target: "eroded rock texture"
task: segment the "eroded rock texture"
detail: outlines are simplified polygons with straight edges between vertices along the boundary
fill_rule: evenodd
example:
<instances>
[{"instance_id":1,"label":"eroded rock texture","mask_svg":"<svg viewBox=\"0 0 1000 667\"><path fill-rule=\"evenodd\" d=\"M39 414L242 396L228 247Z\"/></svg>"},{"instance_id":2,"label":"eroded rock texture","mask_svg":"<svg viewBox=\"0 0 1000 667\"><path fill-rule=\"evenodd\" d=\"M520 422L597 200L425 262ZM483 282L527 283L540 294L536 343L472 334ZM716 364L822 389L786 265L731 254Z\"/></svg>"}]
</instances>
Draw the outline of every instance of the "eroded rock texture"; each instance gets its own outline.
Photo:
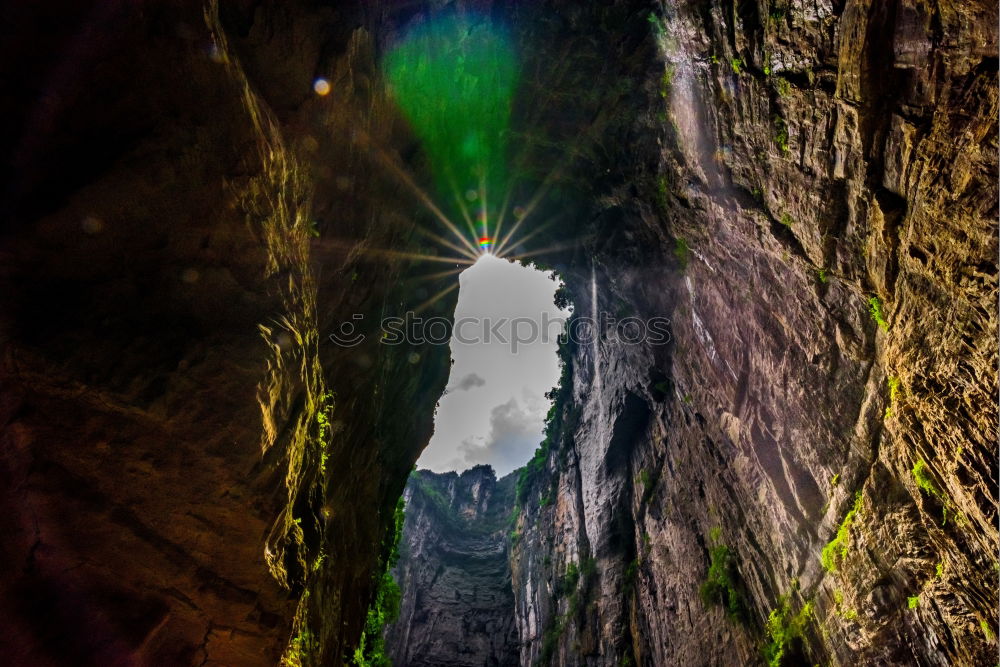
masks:
<instances>
[{"instance_id":1,"label":"eroded rock texture","mask_svg":"<svg viewBox=\"0 0 1000 667\"><path fill-rule=\"evenodd\" d=\"M656 346L606 337L563 348L568 374L548 442L522 482L512 533L497 523L513 484L478 471L461 476L416 475L447 501L412 486L402 576L411 592L389 642L402 664L731 665L774 661L784 664L992 665L997 649L996 7L984 1L592 2L238 2L20 2L4 11L3 179L0 541L0 655L15 665L208 664L341 663L357 644L399 495L431 428L433 405L447 378L447 349L378 346L377 319L419 308L452 313L455 281L438 262L412 262L405 252L440 252L415 228L440 231L407 183L428 184L426 159L388 100L377 56L402 28L446 8L503 13L521 52L523 78L515 111L514 202L538 204L512 248L560 269L579 314L670 318L671 343ZM336 347L325 336L358 313L367 340L353 348Z\"/></svg>"},{"instance_id":2,"label":"eroded rock texture","mask_svg":"<svg viewBox=\"0 0 1000 667\"><path fill-rule=\"evenodd\" d=\"M401 557L394 574L404 594L399 620L386 630L387 652L396 665L426 666L507 667L519 664L507 531L514 504L514 474L497 481L490 466L478 466L462 473L437 474L424 470L413 472L405 491L406 520L400 548Z\"/></svg>"},{"instance_id":3,"label":"eroded rock texture","mask_svg":"<svg viewBox=\"0 0 1000 667\"><path fill-rule=\"evenodd\" d=\"M651 101L635 118L630 140L579 168L603 176L587 228L589 257L566 259L564 270L579 314L606 310L672 319L672 343L667 346L624 345L610 338L577 346L572 358L572 395L564 405L561 436L550 450L523 514L513 567L523 664L751 664L781 651L782 664L986 664L996 659L997 511L996 27L990 3L663 3L651 25L663 65L654 76L637 69ZM714 551L725 554L735 602L727 617L717 595L698 599ZM773 609L793 631L782 645L763 626ZM665 130L651 159L645 113L659 118ZM572 566L585 573L571 592L557 586ZM554 493L557 502L543 508L537 501ZM645 18L623 17L625 27Z\"/></svg>"},{"instance_id":4,"label":"eroded rock texture","mask_svg":"<svg viewBox=\"0 0 1000 667\"><path fill-rule=\"evenodd\" d=\"M446 382L447 349L377 346L377 318L418 306L443 287L434 280L409 278L441 271L440 265L406 262L395 251L420 251L421 207L388 167L410 140L377 79L369 4L289 2L124 3L18 3L5 9L4 52L4 228L2 247L3 338L0 491L3 572L0 576L1 653L6 664L274 665L291 642L290 659L338 664L356 646L395 505L414 461L430 434L433 404ZM334 346L326 336L357 312L366 342L350 349ZM330 81L327 96L313 92L317 76ZM438 301L445 313L453 307L452 294Z\"/></svg>"}]
</instances>

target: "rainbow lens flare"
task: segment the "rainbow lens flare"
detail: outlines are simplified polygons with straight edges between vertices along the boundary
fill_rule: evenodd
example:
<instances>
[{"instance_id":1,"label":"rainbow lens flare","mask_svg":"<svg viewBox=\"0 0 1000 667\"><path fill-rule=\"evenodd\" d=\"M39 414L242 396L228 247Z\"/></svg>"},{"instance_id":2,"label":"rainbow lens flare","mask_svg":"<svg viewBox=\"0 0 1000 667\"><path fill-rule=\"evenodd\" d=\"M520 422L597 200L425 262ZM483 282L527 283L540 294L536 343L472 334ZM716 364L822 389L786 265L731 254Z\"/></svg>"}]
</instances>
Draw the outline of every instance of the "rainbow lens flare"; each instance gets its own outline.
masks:
<instances>
[{"instance_id":1,"label":"rainbow lens flare","mask_svg":"<svg viewBox=\"0 0 1000 667\"><path fill-rule=\"evenodd\" d=\"M478 243L479 247L486 251L488 251L493 243L493 239L487 236L479 237Z\"/></svg>"}]
</instances>

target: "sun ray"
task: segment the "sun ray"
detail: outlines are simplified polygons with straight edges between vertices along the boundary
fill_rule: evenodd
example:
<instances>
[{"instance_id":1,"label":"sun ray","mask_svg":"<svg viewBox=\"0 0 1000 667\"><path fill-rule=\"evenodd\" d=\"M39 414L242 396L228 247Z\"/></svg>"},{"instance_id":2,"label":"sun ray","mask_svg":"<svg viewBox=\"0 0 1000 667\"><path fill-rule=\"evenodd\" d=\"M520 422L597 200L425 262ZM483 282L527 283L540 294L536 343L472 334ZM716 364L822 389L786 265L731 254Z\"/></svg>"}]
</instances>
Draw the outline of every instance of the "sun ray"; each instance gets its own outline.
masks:
<instances>
[{"instance_id":1,"label":"sun ray","mask_svg":"<svg viewBox=\"0 0 1000 667\"><path fill-rule=\"evenodd\" d=\"M455 251L460 253L464 257L474 260L478 258L478 255L475 255L465 248L454 243L434 233L424 229L418 225L414 225L414 230L419 234Z\"/></svg>"},{"instance_id":2,"label":"sun ray","mask_svg":"<svg viewBox=\"0 0 1000 667\"><path fill-rule=\"evenodd\" d=\"M476 238L475 226L471 216L466 205L463 197L455 181L450 169L448 169L448 182L460 212L464 220L472 238Z\"/></svg>"},{"instance_id":3,"label":"sun ray","mask_svg":"<svg viewBox=\"0 0 1000 667\"><path fill-rule=\"evenodd\" d=\"M459 283L456 281L451 285L435 294L428 299L413 310L414 314L419 314L449 293L459 287Z\"/></svg>"},{"instance_id":4,"label":"sun ray","mask_svg":"<svg viewBox=\"0 0 1000 667\"><path fill-rule=\"evenodd\" d=\"M418 186L408 174L393 161L384 150L376 148L375 151L381 160L400 180L404 182L429 210L459 239L465 244L472 253L477 254L476 248L458 229L451 221L433 202L423 189Z\"/></svg>"},{"instance_id":5,"label":"sun ray","mask_svg":"<svg viewBox=\"0 0 1000 667\"><path fill-rule=\"evenodd\" d=\"M535 226L532 230L522 237L515 239L515 243L520 244L524 244L549 228L559 220L562 216L561 212L550 218L544 222ZM497 256L503 257L502 251L506 249L506 247L496 250Z\"/></svg>"},{"instance_id":6,"label":"sun ray","mask_svg":"<svg viewBox=\"0 0 1000 667\"><path fill-rule=\"evenodd\" d=\"M496 223L494 231L494 239L498 239L500 235L513 190L513 184L516 180L512 180L508 185Z\"/></svg>"},{"instance_id":7,"label":"sun ray","mask_svg":"<svg viewBox=\"0 0 1000 667\"><path fill-rule=\"evenodd\" d=\"M480 210L480 222L482 234L486 239L490 239L488 220L488 204L485 177L485 170L480 174L479 188ZM487 246L484 252L489 252L489 246Z\"/></svg>"},{"instance_id":8,"label":"sun ray","mask_svg":"<svg viewBox=\"0 0 1000 667\"><path fill-rule=\"evenodd\" d=\"M361 254L375 255L385 257L444 263L459 264L469 266L475 263L474 259L468 258L449 257L420 253L408 252L378 248L369 248L360 249ZM323 240L324 245L332 245L347 248L353 250L357 250L357 244L343 241L331 240Z\"/></svg>"},{"instance_id":9,"label":"sun ray","mask_svg":"<svg viewBox=\"0 0 1000 667\"><path fill-rule=\"evenodd\" d=\"M578 240L573 242L553 245L543 248L536 249L531 251L509 256L505 258L514 261L519 261L529 257L531 257L546 253L555 252L579 246Z\"/></svg>"},{"instance_id":10,"label":"sun ray","mask_svg":"<svg viewBox=\"0 0 1000 667\"><path fill-rule=\"evenodd\" d=\"M444 271L412 277L406 281L416 283L439 279L458 274L466 270L469 267L462 266Z\"/></svg>"}]
</instances>

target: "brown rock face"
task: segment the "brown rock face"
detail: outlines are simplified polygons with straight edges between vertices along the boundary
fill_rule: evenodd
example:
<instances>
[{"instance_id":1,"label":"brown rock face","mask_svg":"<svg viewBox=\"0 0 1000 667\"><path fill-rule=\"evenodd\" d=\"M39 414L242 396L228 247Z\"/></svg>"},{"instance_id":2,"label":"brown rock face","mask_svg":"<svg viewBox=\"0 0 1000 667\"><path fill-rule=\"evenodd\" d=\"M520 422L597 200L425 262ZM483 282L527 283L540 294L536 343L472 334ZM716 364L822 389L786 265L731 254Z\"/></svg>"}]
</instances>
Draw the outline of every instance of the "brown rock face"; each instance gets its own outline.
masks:
<instances>
[{"instance_id":1,"label":"brown rock face","mask_svg":"<svg viewBox=\"0 0 1000 667\"><path fill-rule=\"evenodd\" d=\"M627 345L608 337L572 352L573 393L563 401L561 435L545 457L545 473L535 475L512 559L523 664L749 664L986 664L995 659L997 597L996 30L986 3L832 3L775 5L670 2L652 28L663 66L647 84L652 100L633 126L640 137L645 114L660 114L667 129L655 157L641 165L650 135L593 164L591 174L608 173L594 197L608 208L596 211L589 261L567 259L564 269L579 314L610 310L671 319L672 342L666 346ZM571 569L588 572L569 593L551 593ZM646 183L645 199L632 196L635 183ZM554 494L558 502L541 507L537 499Z\"/></svg>"},{"instance_id":2,"label":"brown rock face","mask_svg":"<svg viewBox=\"0 0 1000 667\"><path fill-rule=\"evenodd\" d=\"M292 641L291 658L337 663L356 646L393 509L413 462L430 434L432 406L446 379L448 350L377 346L377 318L415 307L449 282L408 279L443 267L406 262L383 250L419 250L413 231L423 214L385 167L406 135L374 80L373 46L362 6L345 3L339 10L306 3L207 3L186 8L166 3L57 3L12 9L3 67L9 69L5 139L13 158L4 180L2 371L0 498L3 568L0 580L1 655L11 664L275 664ZM355 313L367 315L359 329L369 337L357 347L340 348L326 338ZM330 80L330 94L317 96L312 81L320 75ZM447 314L454 304L447 296L439 304Z\"/></svg>"}]
</instances>

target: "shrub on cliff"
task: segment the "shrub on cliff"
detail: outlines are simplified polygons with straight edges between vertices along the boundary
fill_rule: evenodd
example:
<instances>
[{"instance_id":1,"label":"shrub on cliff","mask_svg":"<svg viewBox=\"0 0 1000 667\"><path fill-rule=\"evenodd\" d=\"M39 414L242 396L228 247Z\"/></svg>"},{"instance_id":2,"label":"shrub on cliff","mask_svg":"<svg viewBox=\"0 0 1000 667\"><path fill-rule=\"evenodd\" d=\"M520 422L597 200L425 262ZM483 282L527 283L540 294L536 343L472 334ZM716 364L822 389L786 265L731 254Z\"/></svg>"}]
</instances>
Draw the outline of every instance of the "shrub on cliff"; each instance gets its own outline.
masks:
<instances>
[{"instance_id":1,"label":"shrub on cliff","mask_svg":"<svg viewBox=\"0 0 1000 667\"><path fill-rule=\"evenodd\" d=\"M404 521L404 499L400 497L394 513L395 526L389 555L385 560L374 598L367 612L366 621L359 644L354 653L352 663L357 667L391 667L392 663L385 653L384 638L384 626L396 620L399 614L401 597L401 591L391 574L391 570L399 559L399 547Z\"/></svg>"}]
</instances>

